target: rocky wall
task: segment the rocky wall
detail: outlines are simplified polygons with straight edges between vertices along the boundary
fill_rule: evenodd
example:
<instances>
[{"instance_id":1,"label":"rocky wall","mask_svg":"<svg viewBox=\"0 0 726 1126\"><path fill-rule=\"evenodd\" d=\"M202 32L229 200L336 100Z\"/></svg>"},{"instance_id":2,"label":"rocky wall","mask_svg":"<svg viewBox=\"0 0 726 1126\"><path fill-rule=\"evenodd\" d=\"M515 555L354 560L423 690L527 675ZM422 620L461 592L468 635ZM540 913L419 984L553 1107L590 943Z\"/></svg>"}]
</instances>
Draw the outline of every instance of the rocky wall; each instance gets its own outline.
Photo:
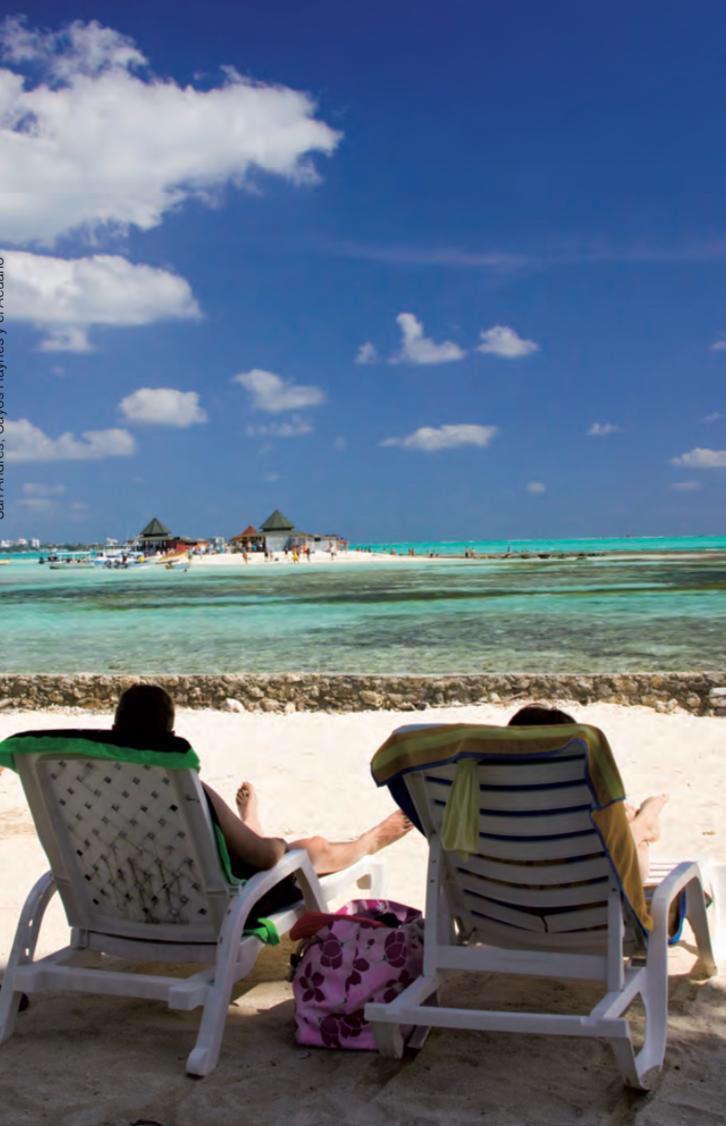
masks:
<instances>
[{"instance_id":1,"label":"rocky wall","mask_svg":"<svg viewBox=\"0 0 726 1126\"><path fill-rule=\"evenodd\" d=\"M691 673L649 673L573 675L498 674L419 676L384 676L339 674L199 675L140 677L84 674L66 675L0 675L0 708L18 710L74 707L110 711L124 688L141 680L165 686L180 707L287 713L297 711L341 712L367 710L413 711L429 707L484 703L520 704L529 701L587 703L600 702L649 706L663 713L683 709L695 714L726 714L726 673L705 672Z\"/></svg>"}]
</instances>

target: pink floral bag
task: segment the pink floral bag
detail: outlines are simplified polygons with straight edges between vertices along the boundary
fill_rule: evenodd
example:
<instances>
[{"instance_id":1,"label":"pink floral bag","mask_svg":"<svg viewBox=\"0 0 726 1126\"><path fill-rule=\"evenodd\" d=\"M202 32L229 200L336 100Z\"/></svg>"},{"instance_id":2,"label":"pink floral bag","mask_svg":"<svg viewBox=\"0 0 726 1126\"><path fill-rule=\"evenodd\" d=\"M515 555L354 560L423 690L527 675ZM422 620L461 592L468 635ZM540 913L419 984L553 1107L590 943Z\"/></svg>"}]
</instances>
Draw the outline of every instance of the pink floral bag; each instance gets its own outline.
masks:
<instances>
[{"instance_id":1,"label":"pink floral bag","mask_svg":"<svg viewBox=\"0 0 726 1126\"><path fill-rule=\"evenodd\" d=\"M294 968L293 985L297 1042L304 1045L361 1050L377 1050L371 1026L364 1020L364 1006L368 1001L390 1002L423 971L423 920L420 911L390 900L353 900L334 914L306 913L290 932L293 939L304 938Z\"/></svg>"}]
</instances>

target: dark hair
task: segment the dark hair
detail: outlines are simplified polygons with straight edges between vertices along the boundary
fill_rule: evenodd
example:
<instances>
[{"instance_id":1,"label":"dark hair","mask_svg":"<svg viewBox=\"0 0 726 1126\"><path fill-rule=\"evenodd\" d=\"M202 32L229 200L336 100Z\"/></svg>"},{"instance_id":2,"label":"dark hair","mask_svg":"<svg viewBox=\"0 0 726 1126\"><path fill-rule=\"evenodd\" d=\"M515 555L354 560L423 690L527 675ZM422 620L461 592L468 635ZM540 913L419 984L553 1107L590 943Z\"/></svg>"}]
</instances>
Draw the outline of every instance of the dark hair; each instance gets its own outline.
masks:
<instances>
[{"instance_id":1,"label":"dark hair","mask_svg":"<svg viewBox=\"0 0 726 1126\"><path fill-rule=\"evenodd\" d=\"M113 726L115 730L131 735L151 736L171 733L174 725L174 703L169 694L158 685L142 684L135 684L123 692L116 708Z\"/></svg>"},{"instance_id":2,"label":"dark hair","mask_svg":"<svg viewBox=\"0 0 726 1126\"><path fill-rule=\"evenodd\" d=\"M577 722L573 717L558 709L539 704L528 704L519 710L509 721L509 726L544 726L568 724L573 724Z\"/></svg>"}]
</instances>

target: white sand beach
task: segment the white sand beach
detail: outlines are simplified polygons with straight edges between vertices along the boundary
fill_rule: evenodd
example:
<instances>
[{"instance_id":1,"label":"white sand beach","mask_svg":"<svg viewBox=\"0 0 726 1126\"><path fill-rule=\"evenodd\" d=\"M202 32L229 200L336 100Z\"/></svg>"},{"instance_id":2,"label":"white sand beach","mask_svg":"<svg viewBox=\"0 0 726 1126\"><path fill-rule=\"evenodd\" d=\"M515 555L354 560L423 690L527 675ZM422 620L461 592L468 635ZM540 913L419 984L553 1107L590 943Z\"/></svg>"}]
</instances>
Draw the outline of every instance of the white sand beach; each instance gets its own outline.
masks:
<instances>
[{"instance_id":1,"label":"white sand beach","mask_svg":"<svg viewBox=\"0 0 726 1126\"><path fill-rule=\"evenodd\" d=\"M263 1120L288 1126L336 1123L378 1126L443 1122L564 1126L576 1123L669 1126L684 1122L723 1123L726 1098L726 1072L723 1067L726 976L701 982L689 975L693 954L682 947L672 953L670 1030L665 1069L653 1092L646 1097L623 1090L607 1047L593 1042L450 1032L433 1033L422 1052L397 1063L366 1053L312 1051L296 1046L292 1034L292 993L284 978L292 944L264 951L229 1011L220 1062L215 1074L200 1082L185 1077L183 1067L200 1016L138 1001L63 995L32 999L30 1009L19 1016L15 1036L0 1048L3 1093L0 1120L16 1126L63 1122L64 1126L120 1126L141 1121L170 1126L201 1126ZM176 732L188 738L202 759L202 775L232 803L239 781L251 778L258 787L263 827L290 838L317 831L335 839L350 836L389 812L392 801L369 780L369 758L394 727L407 721L505 723L514 708L482 706L413 713L298 714L286 715L181 711L177 718ZM603 705L572 709L578 718L600 725L608 734L632 801L661 790L670 793L658 855L681 858L709 854L726 861L726 829L721 815L726 791L725 720L683 714L661 715L647 709ZM0 966L4 965L24 896L46 867L16 775L7 770L0 775L0 834L4 876L0 888ZM585 988L509 981L510 991L486 978L475 985L455 976L448 986L451 998L469 996L491 1006L508 996L512 1005L531 1008L544 1001L571 1009L580 1004ZM415 905L423 904L425 857L424 840L414 832L385 852L390 897ZM0 714L0 736L39 727L108 726L110 716L75 712ZM64 941L65 922L57 902L47 917L41 950Z\"/></svg>"},{"instance_id":2,"label":"white sand beach","mask_svg":"<svg viewBox=\"0 0 726 1126\"><path fill-rule=\"evenodd\" d=\"M331 565L339 566L345 564L402 564L414 562L439 562L456 557L422 554L411 555L400 552L387 552L360 550L337 550L332 553L328 551L313 551L309 557L302 554L295 559L292 552L275 551L270 553L268 558L261 552L248 552L246 558L242 552L230 552L193 555L190 561L193 568L243 568L251 566L262 566L271 567L277 565L303 570L308 567L327 567ZM154 561L156 565L165 566L164 558Z\"/></svg>"}]
</instances>

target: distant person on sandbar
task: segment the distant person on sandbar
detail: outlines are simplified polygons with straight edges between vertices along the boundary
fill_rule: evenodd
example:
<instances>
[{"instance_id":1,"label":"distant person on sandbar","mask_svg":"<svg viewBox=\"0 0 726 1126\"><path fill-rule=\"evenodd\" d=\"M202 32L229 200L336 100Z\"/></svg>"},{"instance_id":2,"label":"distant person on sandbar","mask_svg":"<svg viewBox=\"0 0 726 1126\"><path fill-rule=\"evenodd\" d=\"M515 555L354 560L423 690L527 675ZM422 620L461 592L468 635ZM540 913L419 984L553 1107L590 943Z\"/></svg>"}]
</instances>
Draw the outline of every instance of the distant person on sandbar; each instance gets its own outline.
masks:
<instances>
[{"instance_id":1,"label":"distant person on sandbar","mask_svg":"<svg viewBox=\"0 0 726 1126\"><path fill-rule=\"evenodd\" d=\"M341 870L367 855L373 854L398 840L411 830L412 824L401 811L396 811L352 840L333 843L323 836L317 835L288 842L281 838L266 835L260 824L257 793L251 781L243 781L236 794L237 814L233 812L221 797L207 784L203 783L213 816L225 837L234 874L240 878L248 878L256 872L272 868L289 849L304 848L307 852L317 874L327 874ZM113 728L117 733L150 738L173 734L175 712L173 700L164 689L156 685L136 684L125 691L120 698L115 713Z\"/></svg>"},{"instance_id":2,"label":"distant person on sandbar","mask_svg":"<svg viewBox=\"0 0 726 1126\"><path fill-rule=\"evenodd\" d=\"M625 801L624 806L625 812L637 851L641 878L645 884L648 876L650 861L650 846L661 838L660 815L668 799L668 795L660 794L645 799L638 808ZM510 720L508 726L543 726L573 724L579 722L568 714L558 709L539 704L529 704L520 709Z\"/></svg>"}]
</instances>

